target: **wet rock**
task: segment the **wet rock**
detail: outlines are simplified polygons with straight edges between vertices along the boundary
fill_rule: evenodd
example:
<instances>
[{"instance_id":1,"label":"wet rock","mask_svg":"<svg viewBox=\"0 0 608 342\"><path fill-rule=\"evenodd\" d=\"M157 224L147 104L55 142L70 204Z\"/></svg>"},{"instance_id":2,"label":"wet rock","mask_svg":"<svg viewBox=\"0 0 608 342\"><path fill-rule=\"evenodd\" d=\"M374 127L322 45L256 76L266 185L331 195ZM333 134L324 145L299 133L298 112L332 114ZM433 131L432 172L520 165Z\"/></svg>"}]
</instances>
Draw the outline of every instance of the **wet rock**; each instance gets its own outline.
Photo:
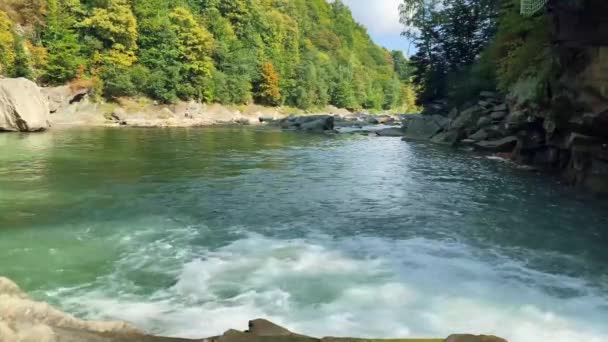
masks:
<instances>
[{"instance_id":1,"label":"wet rock","mask_svg":"<svg viewBox=\"0 0 608 342\"><path fill-rule=\"evenodd\" d=\"M483 112L482 108L479 106L474 106L465 110L451 123L450 128L453 129L473 128L478 122L480 117Z\"/></svg>"},{"instance_id":2,"label":"wet rock","mask_svg":"<svg viewBox=\"0 0 608 342\"><path fill-rule=\"evenodd\" d=\"M400 137L404 136L404 131L400 128L387 128L376 131L375 130L376 135L384 137Z\"/></svg>"},{"instance_id":3,"label":"wet rock","mask_svg":"<svg viewBox=\"0 0 608 342\"><path fill-rule=\"evenodd\" d=\"M442 132L434 136L431 140L432 142L437 144L454 146L457 145L461 138L461 135L459 131L451 130L449 131Z\"/></svg>"},{"instance_id":4,"label":"wet rock","mask_svg":"<svg viewBox=\"0 0 608 342\"><path fill-rule=\"evenodd\" d=\"M284 129L299 130L310 132L317 132L330 131L334 129L334 117L329 115L312 115L310 116L303 116L299 117L295 116L289 116L288 118L284 119L279 122L279 126Z\"/></svg>"},{"instance_id":5,"label":"wet rock","mask_svg":"<svg viewBox=\"0 0 608 342\"><path fill-rule=\"evenodd\" d=\"M439 115L410 115L404 122L405 135L407 138L418 139L423 139L427 140L431 138L441 131L446 129L449 123L449 119Z\"/></svg>"},{"instance_id":6,"label":"wet rock","mask_svg":"<svg viewBox=\"0 0 608 342\"><path fill-rule=\"evenodd\" d=\"M505 118L508 114L506 111L495 111L491 113L490 116L492 120L499 121Z\"/></svg>"},{"instance_id":7,"label":"wet rock","mask_svg":"<svg viewBox=\"0 0 608 342\"><path fill-rule=\"evenodd\" d=\"M489 109L492 108L493 104L492 102L484 100L480 100L478 103L479 106L485 109Z\"/></svg>"},{"instance_id":8,"label":"wet rock","mask_svg":"<svg viewBox=\"0 0 608 342\"><path fill-rule=\"evenodd\" d=\"M513 136L509 136L504 138L495 140L486 140L478 142L473 146L481 150L497 152L511 152L516 146L518 141L517 137Z\"/></svg>"},{"instance_id":9,"label":"wet rock","mask_svg":"<svg viewBox=\"0 0 608 342\"><path fill-rule=\"evenodd\" d=\"M508 110L508 105L505 103L501 104L499 104L495 106L494 105L493 111L498 112L507 112Z\"/></svg>"},{"instance_id":10,"label":"wet rock","mask_svg":"<svg viewBox=\"0 0 608 342\"><path fill-rule=\"evenodd\" d=\"M473 134L474 135L469 136L469 139L476 141L478 141L487 140L489 137L488 131L485 129L480 129L480 130Z\"/></svg>"},{"instance_id":11,"label":"wet rock","mask_svg":"<svg viewBox=\"0 0 608 342\"><path fill-rule=\"evenodd\" d=\"M448 117L450 119L455 119L459 114L459 112L457 108L454 108L449 112Z\"/></svg>"},{"instance_id":12,"label":"wet rock","mask_svg":"<svg viewBox=\"0 0 608 342\"><path fill-rule=\"evenodd\" d=\"M480 118L477 123L477 127L480 128L490 125L492 122L492 118L488 116L484 116Z\"/></svg>"},{"instance_id":13,"label":"wet rock","mask_svg":"<svg viewBox=\"0 0 608 342\"><path fill-rule=\"evenodd\" d=\"M9 78L0 80L0 131L16 131L27 132L42 131L50 128L49 117L50 112L47 101L36 84L31 81L24 78Z\"/></svg>"}]
</instances>

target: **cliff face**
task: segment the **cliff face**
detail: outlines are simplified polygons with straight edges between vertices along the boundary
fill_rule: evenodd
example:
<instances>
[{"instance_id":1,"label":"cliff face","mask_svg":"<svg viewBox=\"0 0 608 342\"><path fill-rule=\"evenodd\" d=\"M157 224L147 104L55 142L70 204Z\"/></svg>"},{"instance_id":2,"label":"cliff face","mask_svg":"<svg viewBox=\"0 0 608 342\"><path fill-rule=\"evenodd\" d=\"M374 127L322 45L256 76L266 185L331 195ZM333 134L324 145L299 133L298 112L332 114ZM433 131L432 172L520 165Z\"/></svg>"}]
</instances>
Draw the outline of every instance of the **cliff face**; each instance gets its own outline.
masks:
<instances>
[{"instance_id":1,"label":"cliff face","mask_svg":"<svg viewBox=\"0 0 608 342\"><path fill-rule=\"evenodd\" d=\"M537 108L527 105L522 108L533 114L529 124L537 134L541 134L543 139L535 146L522 145L516 152L518 160L525 163L531 163L561 171L570 183L583 186L594 192L608 193L608 47L588 47L567 50L562 55L561 67L563 71L560 77L550 87L551 91L546 108L542 106ZM530 138L531 132L529 128L523 135Z\"/></svg>"}]
</instances>

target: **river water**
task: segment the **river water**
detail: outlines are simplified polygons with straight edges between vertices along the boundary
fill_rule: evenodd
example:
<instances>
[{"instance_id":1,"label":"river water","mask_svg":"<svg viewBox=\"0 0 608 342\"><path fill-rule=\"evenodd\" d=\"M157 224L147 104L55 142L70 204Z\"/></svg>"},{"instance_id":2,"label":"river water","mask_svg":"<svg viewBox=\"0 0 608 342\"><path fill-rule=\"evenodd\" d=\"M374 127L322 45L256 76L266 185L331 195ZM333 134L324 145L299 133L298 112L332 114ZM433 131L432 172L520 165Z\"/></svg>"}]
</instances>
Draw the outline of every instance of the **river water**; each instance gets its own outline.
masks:
<instances>
[{"instance_id":1,"label":"river water","mask_svg":"<svg viewBox=\"0 0 608 342\"><path fill-rule=\"evenodd\" d=\"M28 135L0 134L0 274L14 279L33 296L83 318L128 320L156 334L187 337L212 336L230 328L245 328L247 320L263 316L304 334L373 337L442 337L454 332L497 334L516 342L608 342L608 204L571 191L550 177L540 177L501 162L420 143L403 143L400 139L349 135L329 137L251 128L210 128L206 129L75 129Z\"/></svg>"}]
</instances>

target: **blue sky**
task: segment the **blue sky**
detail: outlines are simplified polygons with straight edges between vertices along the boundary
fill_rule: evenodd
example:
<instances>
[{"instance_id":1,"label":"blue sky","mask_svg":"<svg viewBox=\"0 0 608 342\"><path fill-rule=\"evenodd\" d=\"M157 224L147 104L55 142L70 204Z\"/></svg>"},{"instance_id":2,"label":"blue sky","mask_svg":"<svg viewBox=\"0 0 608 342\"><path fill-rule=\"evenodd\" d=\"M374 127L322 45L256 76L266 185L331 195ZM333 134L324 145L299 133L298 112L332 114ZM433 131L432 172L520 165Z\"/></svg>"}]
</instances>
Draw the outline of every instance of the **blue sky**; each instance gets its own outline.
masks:
<instances>
[{"instance_id":1,"label":"blue sky","mask_svg":"<svg viewBox=\"0 0 608 342\"><path fill-rule=\"evenodd\" d=\"M344 0L342 1L350 7L354 17L357 21L367 27L370 34L376 43L391 50L402 50L407 54L409 48L410 52L414 51L413 47L409 47L408 40L401 36L402 26L399 22L399 18L398 7L402 0Z\"/></svg>"}]
</instances>

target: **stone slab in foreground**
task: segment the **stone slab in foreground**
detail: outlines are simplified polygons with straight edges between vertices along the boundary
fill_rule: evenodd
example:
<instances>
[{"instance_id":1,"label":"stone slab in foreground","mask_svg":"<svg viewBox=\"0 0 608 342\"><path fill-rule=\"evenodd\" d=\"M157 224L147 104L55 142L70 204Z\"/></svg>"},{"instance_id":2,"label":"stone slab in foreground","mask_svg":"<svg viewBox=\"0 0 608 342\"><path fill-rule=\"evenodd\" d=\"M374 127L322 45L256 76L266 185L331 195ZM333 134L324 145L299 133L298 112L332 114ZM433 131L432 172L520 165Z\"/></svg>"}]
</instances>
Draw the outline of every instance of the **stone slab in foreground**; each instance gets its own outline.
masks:
<instances>
[{"instance_id":1,"label":"stone slab in foreground","mask_svg":"<svg viewBox=\"0 0 608 342\"><path fill-rule=\"evenodd\" d=\"M13 282L6 278L0 277L0 342L445 342L506 342L505 340L491 336L453 335L445 339L396 339L388 340L327 337L320 339L298 334L264 319L251 320L247 331L230 330L219 336L200 339L186 339L152 336L125 322L99 322L82 320L60 311L45 303L34 301Z\"/></svg>"}]
</instances>

